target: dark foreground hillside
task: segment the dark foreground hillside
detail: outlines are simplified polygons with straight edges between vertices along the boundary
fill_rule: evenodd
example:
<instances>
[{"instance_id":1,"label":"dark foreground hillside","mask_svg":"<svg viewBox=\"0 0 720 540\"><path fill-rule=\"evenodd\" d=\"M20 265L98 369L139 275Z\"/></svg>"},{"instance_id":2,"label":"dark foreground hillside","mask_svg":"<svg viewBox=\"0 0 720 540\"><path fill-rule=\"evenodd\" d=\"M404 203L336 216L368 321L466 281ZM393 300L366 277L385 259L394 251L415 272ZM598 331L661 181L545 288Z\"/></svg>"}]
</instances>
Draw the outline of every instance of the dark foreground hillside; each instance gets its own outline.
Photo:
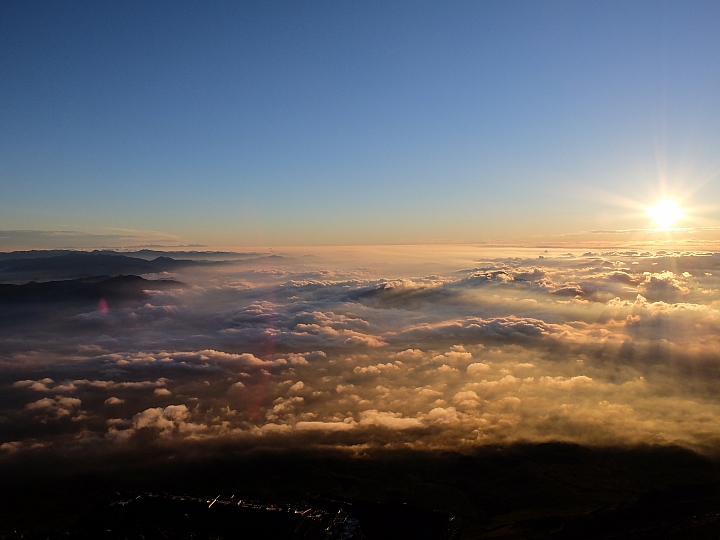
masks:
<instances>
[{"instance_id":1,"label":"dark foreground hillside","mask_svg":"<svg viewBox=\"0 0 720 540\"><path fill-rule=\"evenodd\" d=\"M262 505L310 508L312 500L353 500L366 505L364 521L388 511L397 528L378 527L361 530L366 538L419 538L410 525L436 515L445 522L454 515L453 528L461 527L460 538L720 538L720 485L715 461L678 448L592 449L572 445L546 444L481 449L471 456L452 453L388 452L353 458L326 452L257 452L240 455L228 450L203 457L201 453L168 454L150 459L141 450L114 460L37 455L34 459L9 457L0 464L3 481L0 509L0 538L40 538L81 537L88 524L124 515L127 528L145 527L144 538L168 538L168 516L191 514L171 506L165 511L146 511L153 505L170 503L147 499L149 493L195 494L204 499L198 509L218 496L218 509L225 508L222 523L209 521L206 537L197 529L194 538L236 538L226 531L253 525L243 522L234 500L262 501ZM145 503L128 508L146 509L132 519L118 511L118 493L146 493ZM277 529L274 538L282 538L298 524L295 510L272 522Z\"/></svg>"}]
</instances>

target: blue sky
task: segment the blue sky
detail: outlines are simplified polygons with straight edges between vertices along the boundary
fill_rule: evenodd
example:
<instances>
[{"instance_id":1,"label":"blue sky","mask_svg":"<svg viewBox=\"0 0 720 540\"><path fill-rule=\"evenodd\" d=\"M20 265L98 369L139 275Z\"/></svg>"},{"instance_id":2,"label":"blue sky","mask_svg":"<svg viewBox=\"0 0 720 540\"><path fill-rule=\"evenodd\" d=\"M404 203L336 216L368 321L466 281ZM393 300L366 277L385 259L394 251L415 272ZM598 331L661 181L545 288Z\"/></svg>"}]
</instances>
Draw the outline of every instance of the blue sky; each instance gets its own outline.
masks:
<instances>
[{"instance_id":1,"label":"blue sky","mask_svg":"<svg viewBox=\"0 0 720 540\"><path fill-rule=\"evenodd\" d=\"M266 245L508 240L589 230L650 227L647 216L616 203L622 197L649 205L662 195L682 198L684 206L700 207L698 224L714 226L720 137L720 4L709 2L209 2L4 2L0 10L0 230L72 230L101 235L120 229L155 231L181 242L214 245Z\"/></svg>"}]
</instances>

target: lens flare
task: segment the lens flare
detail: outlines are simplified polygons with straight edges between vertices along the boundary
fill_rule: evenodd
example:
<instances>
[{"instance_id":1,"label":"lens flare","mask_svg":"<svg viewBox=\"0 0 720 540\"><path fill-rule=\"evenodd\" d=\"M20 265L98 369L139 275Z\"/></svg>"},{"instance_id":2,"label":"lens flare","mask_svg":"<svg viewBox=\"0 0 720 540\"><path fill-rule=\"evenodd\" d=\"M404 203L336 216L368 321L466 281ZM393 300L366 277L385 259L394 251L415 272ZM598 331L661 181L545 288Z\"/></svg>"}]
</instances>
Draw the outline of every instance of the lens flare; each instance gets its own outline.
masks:
<instances>
[{"instance_id":1,"label":"lens flare","mask_svg":"<svg viewBox=\"0 0 720 540\"><path fill-rule=\"evenodd\" d=\"M663 199L647 209L648 216L652 218L658 228L670 228L679 220L683 219L684 215L684 211L679 206L677 202L671 199Z\"/></svg>"}]
</instances>

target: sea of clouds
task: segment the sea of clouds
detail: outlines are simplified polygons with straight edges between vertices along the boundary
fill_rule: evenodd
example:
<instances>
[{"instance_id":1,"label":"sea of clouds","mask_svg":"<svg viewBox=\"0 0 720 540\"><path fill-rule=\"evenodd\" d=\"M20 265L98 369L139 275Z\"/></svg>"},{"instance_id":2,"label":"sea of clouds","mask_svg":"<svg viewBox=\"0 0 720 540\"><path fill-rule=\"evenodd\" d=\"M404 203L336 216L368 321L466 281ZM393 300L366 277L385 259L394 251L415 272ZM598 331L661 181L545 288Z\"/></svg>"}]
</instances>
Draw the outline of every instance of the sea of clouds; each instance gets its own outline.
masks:
<instances>
[{"instance_id":1,"label":"sea of clouds","mask_svg":"<svg viewBox=\"0 0 720 540\"><path fill-rule=\"evenodd\" d=\"M0 328L0 456L47 450L63 452L201 443L258 447L328 447L359 453L372 448L450 449L462 451L481 445L519 442L564 441L588 445L677 445L712 453L720 440L720 253L607 251L566 253L553 250L427 250L415 257L413 251L331 252L182 272L172 275L190 288L151 293L150 300L134 306L84 311L48 306L40 315L18 319L5 312Z\"/></svg>"}]
</instances>

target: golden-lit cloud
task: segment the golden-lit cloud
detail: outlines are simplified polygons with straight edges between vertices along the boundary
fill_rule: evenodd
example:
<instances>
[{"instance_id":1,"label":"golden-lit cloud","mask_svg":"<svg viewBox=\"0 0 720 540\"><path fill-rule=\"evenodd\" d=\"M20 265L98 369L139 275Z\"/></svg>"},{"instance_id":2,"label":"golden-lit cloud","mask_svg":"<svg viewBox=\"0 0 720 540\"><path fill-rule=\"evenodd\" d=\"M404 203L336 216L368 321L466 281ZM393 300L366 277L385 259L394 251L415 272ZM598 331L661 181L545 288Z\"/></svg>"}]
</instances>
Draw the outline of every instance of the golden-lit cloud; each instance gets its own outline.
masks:
<instances>
[{"instance_id":1,"label":"golden-lit cloud","mask_svg":"<svg viewBox=\"0 0 720 540\"><path fill-rule=\"evenodd\" d=\"M588 251L581 254L544 251L485 254L478 250L468 257L438 264L426 258L391 275L343 259L291 258L275 266L239 264L179 273L190 287L150 295L150 300L101 312L64 310L18 327L7 321L2 329L3 425L15 434L3 446L7 454L43 447L121 448L141 440L157 444L235 441L250 445L317 445L350 450L357 447L465 448L518 441L566 441L592 445L676 444L711 452L720 434L720 378L720 257L712 252Z\"/></svg>"}]
</instances>

